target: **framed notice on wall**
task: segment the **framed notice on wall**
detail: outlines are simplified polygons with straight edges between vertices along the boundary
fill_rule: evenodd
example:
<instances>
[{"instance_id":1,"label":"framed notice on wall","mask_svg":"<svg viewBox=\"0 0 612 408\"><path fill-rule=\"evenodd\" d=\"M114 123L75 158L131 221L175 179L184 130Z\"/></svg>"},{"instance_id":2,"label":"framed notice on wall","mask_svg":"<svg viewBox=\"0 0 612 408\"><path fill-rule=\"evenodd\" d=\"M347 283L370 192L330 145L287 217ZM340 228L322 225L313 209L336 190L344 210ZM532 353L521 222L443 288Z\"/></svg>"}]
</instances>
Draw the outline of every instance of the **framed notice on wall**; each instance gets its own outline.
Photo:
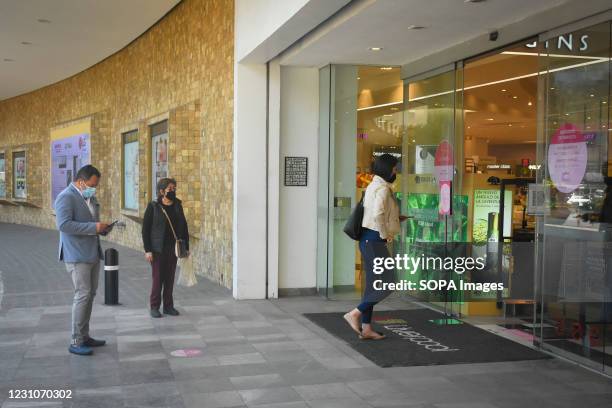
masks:
<instances>
[{"instance_id":1,"label":"framed notice on wall","mask_svg":"<svg viewBox=\"0 0 612 408\"><path fill-rule=\"evenodd\" d=\"M138 210L139 184L139 173L138 169L139 163L139 144L137 130L123 134L123 208L133 210Z\"/></svg>"},{"instance_id":2,"label":"framed notice on wall","mask_svg":"<svg viewBox=\"0 0 612 408\"><path fill-rule=\"evenodd\" d=\"M308 176L308 157L285 157L285 167L284 186L307 186Z\"/></svg>"},{"instance_id":3,"label":"framed notice on wall","mask_svg":"<svg viewBox=\"0 0 612 408\"><path fill-rule=\"evenodd\" d=\"M51 206L53 206L57 197L69 184L73 182L79 169L84 166L91 163L91 121L89 119L67 126L63 126L51 130L50 135L51 189Z\"/></svg>"},{"instance_id":4,"label":"framed notice on wall","mask_svg":"<svg viewBox=\"0 0 612 408\"><path fill-rule=\"evenodd\" d=\"M0 152L0 198L5 198L6 196L6 173L5 154L4 152Z\"/></svg>"},{"instance_id":5,"label":"framed notice on wall","mask_svg":"<svg viewBox=\"0 0 612 408\"><path fill-rule=\"evenodd\" d=\"M51 199L53 204L59 194L73 181L79 169L91 162L90 135L85 133L51 141Z\"/></svg>"},{"instance_id":6,"label":"framed notice on wall","mask_svg":"<svg viewBox=\"0 0 612 408\"><path fill-rule=\"evenodd\" d=\"M152 162L151 170L152 192L151 199L155 199L158 193L156 188L157 183L160 179L168 177L168 146L169 141L168 132L168 121L162 121L151 126L151 146L152 150L151 154Z\"/></svg>"},{"instance_id":7,"label":"framed notice on wall","mask_svg":"<svg viewBox=\"0 0 612 408\"><path fill-rule=\"evenodd\" d=\"M13 197L17 199L27 199L27 189L26 176L27 172L26 161L26 154L24 150L19 152L13 152Z\"/></svg>"}]
</instances>

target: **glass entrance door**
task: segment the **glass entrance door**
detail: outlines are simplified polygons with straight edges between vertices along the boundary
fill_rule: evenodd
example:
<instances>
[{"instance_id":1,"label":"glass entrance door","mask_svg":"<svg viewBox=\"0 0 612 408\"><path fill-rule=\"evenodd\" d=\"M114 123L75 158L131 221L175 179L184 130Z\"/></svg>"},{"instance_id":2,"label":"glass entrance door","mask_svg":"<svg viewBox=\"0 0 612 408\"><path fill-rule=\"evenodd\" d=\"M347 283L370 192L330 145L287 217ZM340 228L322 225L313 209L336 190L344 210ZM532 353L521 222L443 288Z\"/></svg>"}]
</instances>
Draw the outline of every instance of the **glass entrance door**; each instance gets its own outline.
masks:
<instances>
[{"instance_id":1,"label":"glass entrance door","mask_svg":"<svg viewBox=\"0 0 612 408\"><path fill-rule=\"evenodd\" d=\"M610 67L611 37L610 22L600 24L549 38L539 43L541 64L540 97L543 103L538 138L542 168L538 173L538 183L545 187L547 202L544 215L539 218L537 248L538 257L539 339L543 348L562 354L597 369L610 372L612 360L612 174L610 134Z\"/></svg>"},{"instance_id":2,"label":"glass entrance door","mask_svg":"<svg viewBox=\"0 0 612 408\"><path fill-rule=\"evenodd\" d=\"M410 217L405 223L400 239L397 243L398 253L414 257L443 257L457 255L449 252L453 246L448 243L467 241L468 196L462 195L460 173L455 170L461 162L463 143L454 143L462 137L462 70L453 67L448 71L420 79L408 79L405 83L404 121L406 130L402 146L402 166L401 207L402 213ZM459 314L460 292L451 290L434 291L418 290L410 295L438 306L449 314ZM397 278L417 282L424 280L456 280L456 275L447 271L428 269L415 272L402 271Z\"/></svg>"},{"instance_id":3,"label":"glass entrance door","mask_svg":"<svg viewBox=\"0 0 612 408\"><path fill-rule=\"evenodd\" d=\"M319 158L318 271L317 277L319 293L330 298L360 298L365 278L358 245L343 232L343 228L353 209L373 177L372 162L379 155L387 153L400 157L402 153L403 119L401 108L403 103L403 87L398 67L376 66L332 65L320 69L320 107ZM393 185L394 191L399 192L401 188L401 175Z\"/></svg>"}]
</instances>

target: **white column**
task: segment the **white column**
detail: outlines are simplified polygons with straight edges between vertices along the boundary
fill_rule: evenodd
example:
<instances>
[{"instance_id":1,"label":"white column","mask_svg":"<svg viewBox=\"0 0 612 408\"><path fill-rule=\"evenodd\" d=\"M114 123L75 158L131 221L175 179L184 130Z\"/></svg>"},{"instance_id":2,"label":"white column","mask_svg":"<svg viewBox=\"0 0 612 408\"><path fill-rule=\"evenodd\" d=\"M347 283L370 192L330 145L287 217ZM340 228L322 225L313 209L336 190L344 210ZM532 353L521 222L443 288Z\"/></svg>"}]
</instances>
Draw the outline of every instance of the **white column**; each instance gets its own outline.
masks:
<instances>
[{"instance_id":1,"label":"white column","mask_svg":"<svg viewBox=\"0 0 612 408\"><path fill-rule=\"evenodd\" d=\"M280 187L279 288L316 288L317 236L317 189L319 94L319 72L317 68L282 66L281 71L281 88L280 131L282 136L280 142L280 163L283 176L284 156L299 156L308 158L308 185L304 187L286 187L281 180Z\"/></svg>"},{"instance_id":2,"label":"white column","mask_svg":"<svg viewBox=\"0 0 612 408\"><path fill-rule=\"evenodd\" d=\"M234 192L233 213L233 296L237 299L262 299L266 297L266 260L267 256L266 237L266 172L267 160L266 109L267 81L266 64L240 64L236 63L234 73L234 139L233 150L234 158L233 188Z\"/></svg>"},{"instance_id":3,"label":"white column","mask_svg":"<svg viewBox=\"0 0 612 408\"><path fill-rule=\"evenodd\" d=\"M282 168L284 163L280 156L280 140L281 136L280 125L281 99L281 68L278 60L274 60L269 63L269 69L268 78L269 84L268 115L268 234L268 259L267 263L268 269L268 298L277 298L279 285L279 231L280 191Z\"/></svg>"}]
</instances>

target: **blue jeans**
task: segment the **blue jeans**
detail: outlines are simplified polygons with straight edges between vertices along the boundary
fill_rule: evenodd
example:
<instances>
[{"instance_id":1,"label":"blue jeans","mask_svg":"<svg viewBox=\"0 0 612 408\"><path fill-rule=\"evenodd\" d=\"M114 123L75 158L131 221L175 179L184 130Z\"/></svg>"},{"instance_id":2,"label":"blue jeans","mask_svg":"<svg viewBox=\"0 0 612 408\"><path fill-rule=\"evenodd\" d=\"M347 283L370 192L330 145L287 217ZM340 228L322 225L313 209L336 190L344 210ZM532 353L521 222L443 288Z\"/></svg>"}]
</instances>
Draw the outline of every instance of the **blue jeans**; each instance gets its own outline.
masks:
<instances>
[{"instance_id":1,"label":"blue jeans","mask_svg":"<svg viewBox=\"0 0 612 408\"><path fill-rule=\"evenodd\" d=\"M365 275L366 281L365 288L361 303L356 307L362 314L361 319L363 324L370 324L371 322L374 306L379 302L373 294L373 283L375 276L371 267L374 259L371 259L373 251L369 250L366 250L366 244L370 245L373 243L385 243L386 241L380 237L379 231L363 228L359 244L360 251L362 255L362 267L365 271Z\"/></svg>"}]
</instances>

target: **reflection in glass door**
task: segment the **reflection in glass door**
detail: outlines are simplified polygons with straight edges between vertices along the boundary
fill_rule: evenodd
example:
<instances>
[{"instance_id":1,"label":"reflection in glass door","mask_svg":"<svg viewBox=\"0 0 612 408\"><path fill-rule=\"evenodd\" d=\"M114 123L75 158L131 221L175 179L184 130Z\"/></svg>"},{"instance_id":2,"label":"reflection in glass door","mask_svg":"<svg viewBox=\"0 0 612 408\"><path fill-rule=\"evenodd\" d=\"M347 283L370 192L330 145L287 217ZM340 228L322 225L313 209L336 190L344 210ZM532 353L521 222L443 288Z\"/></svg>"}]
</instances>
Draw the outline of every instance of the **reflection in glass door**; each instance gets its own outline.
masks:
<instances>
[{"instance_id":1,"label":"reflection in glass door","mask_svg":"<svg viewBox=\"0 0 612 408\"><path fill-rule=\"evenodd\" d=\"M541 42L541 66L540 97L544 103L538 138L544 166L538 177L538 183L543 184L548 192L547 210L538 222L538 258L539 269L538 289L540 302L539 336L542 347L567 356L599 370L609 371L612 366L612 234L612 170L610 160L610 22L601 24L547 39Z\"/></svg>"},{"instance_id":2,"label":"reflection in glass door","mask_svg":"<svg viewBox=\"0 0 612 408\"><path fill-rule=\"evenodd\" d=\"M360 298L365 278L361 266L361 258L356 242L350 239L343 231L344 224L372 178L371 165L376 156L386 152L401 157L402 141L402 118L403 89L399 68L382 66L331 65L320 70L320 124L319 139L318 266L317 277L319 293L331 298ZM394 190L398 192L401 185L401 176L394 184Z\"/></svg>"},{"instance_id":3,"label":"reflection in glass door","mask_svg":"<svg viewBox=\"0 0 612 408\"><path fill-rule=\"evenodd\" d=\"M468 197L461 194L460 181L456 176L456 165L462 154L462 144L455 143L462 132L462 91L454 92L461 87L461 70L455 70L454 66L448 71L421 79L410 79L406 81L405 92L404 120L406 131L402 146L402 213L410 217L404 225L398 252L412 257L427 256L436 257L457 256L448 252L451 247L447 243L467 241ZM457 291L413 291L411 295L445 309L450 314L461 311L453 308L460 299ZM400 271L398 278L416 282L421 280L456 279L449 271L420 270L413 274L406 271ZM449 152L446 160L441 160L445 152Z\"/></svg>"}]
</instances>

